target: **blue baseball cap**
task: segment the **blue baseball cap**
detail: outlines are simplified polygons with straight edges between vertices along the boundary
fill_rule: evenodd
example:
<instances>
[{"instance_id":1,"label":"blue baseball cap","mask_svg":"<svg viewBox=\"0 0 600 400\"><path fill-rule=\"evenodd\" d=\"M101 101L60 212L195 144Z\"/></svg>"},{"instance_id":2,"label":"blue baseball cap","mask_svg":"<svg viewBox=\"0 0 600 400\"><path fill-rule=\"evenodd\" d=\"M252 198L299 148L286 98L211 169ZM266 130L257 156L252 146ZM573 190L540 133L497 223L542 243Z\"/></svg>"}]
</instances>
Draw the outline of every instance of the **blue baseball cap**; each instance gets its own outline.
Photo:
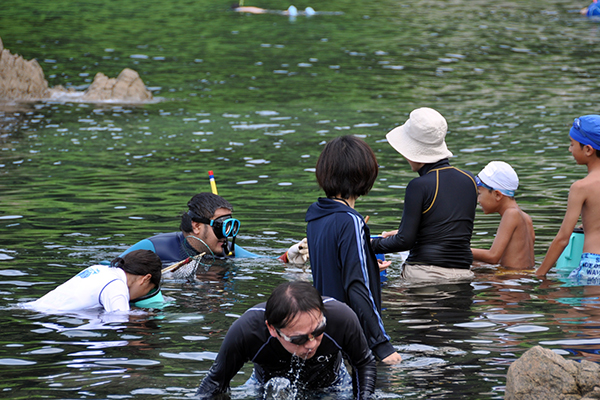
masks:
<instances>
[{"instance_id":1,"label":"blue baseball cap","mask_svg":"<svg viewBox=\"0 0 600 400\"><path fill-rule=\"evenodd\" d=\"M586 115L575 119L569 133L571 138L584 145L591 145L595 150L600 150L600 115Z\"/></svg>"}]
</instances>

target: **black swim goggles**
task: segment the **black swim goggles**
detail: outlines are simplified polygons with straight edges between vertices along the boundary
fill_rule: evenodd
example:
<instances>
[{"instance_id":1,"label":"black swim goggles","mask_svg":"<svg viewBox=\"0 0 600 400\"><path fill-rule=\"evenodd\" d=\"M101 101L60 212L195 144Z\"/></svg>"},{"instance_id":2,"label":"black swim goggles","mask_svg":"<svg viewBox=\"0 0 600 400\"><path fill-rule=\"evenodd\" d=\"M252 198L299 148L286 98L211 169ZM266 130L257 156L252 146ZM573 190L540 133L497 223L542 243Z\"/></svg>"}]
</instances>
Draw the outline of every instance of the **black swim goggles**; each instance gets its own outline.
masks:
<instances>
[{"instance_id":1,"label":"black swim goggles","mask_svg":"<svg viewBox=\"0 0 600 400\"><path fill-rule=\"evenodd\" d=\"M302 346L308 341L312 341L324 333L326 329L326 319L327 318L323 317L323 321L313 332L309 334L297 335L289 337L281 332L277 327L275 329L279 336L283 338L286 341L292 344Z\"/></svg>"},{"instance_id":2,"label":"black swim goggles","mask_svg":"<svg viewBox=\"0 0 600 400\"><path fill-rule=\"evenodd\" d=\"M240 221L234 218L231 218L231 215L225 215L218 218L212 220L202 217L190 210L189 209L188 214L194 222L202 223L208 225L212 227L216 237L220 239L231 237L235 237L238 233L241 225Z\"/></svg>"}]
</instances>

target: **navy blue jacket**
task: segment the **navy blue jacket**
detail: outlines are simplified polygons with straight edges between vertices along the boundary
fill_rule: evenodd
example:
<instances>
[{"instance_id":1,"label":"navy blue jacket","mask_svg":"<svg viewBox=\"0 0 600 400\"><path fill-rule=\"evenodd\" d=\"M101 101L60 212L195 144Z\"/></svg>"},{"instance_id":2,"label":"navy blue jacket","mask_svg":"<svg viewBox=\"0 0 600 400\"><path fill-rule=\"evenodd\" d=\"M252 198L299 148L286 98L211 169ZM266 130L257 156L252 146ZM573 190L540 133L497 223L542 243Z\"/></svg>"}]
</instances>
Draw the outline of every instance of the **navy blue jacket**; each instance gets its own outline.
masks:
<instances>
[{"instance_id":1,"label":"navy blue jacket","mask_svg":"<svg viewBox=\"0 0 600 400\"><path fill-rule=\"evenodd\" d=\"M325 198L319 198L318 202L311 205L306 213L308 247L314 285L321 295L332 297L349 305L357 315L370 348L379 359L383 359L396 351L385 331L381 315L381 297L380 274L376 257L370 245L370 232L361 215L352 208L337 201Z\"/></svg>"},{"instance_id":2,"label":"navy blue jacket","mask_svg":"<svg viewBox=\"0 0 600 400\"><path fill-rule=\"evenodd\" d=\"M392 237L373 239L372 246L376 253L387 253L411 250L406 262L410 264L433 265L446 268L469 269L473 259L470 245L477 202L477 187L473 176L470 172L461 170L450 165L447 158L436 163L426 164L418 171L420 176L410 181L406 188L402 218L396 235Z\"/></svg>"}]
</instances>

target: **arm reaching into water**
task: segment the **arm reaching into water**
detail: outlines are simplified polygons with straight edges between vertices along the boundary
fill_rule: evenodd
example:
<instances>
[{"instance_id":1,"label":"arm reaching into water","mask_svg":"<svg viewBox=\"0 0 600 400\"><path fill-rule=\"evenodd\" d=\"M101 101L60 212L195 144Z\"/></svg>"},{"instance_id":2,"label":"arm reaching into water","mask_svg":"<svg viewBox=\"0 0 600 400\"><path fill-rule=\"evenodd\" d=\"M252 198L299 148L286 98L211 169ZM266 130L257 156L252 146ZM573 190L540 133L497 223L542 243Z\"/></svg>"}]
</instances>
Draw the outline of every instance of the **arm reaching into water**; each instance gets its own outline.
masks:
<instances>
[{"instance_id":1,"label":"arm reaching into water","mask_svg":"<svg viewBox=\"0 0 600 400\"><path fill-rule=\"evenodd\" d=\"M372 240L372 244L373 250L377 253L390 253L410 250L415 243L421 219L423 198L422 191L415 188L415 181L413 180L408 185L406 191L403 211L400 224L398 230L383 232L381 238L376 238Z\"/></svg>"},{"instance_id":2,"label":"arm reaching into water","mask_svg":"<svg viewBox=\"0 0 600 400\"><path fill-rule=\"evenodd\" d=\"M519 211L515 209L509 209L503 215L497 231L494 240L490 249L481 249L471 248L474 261L480 261L491 264L498 264L506 250L514 232L521 221L521 219Z\"/></svg>"},{"instance_id":3,"label":"arm reaching into water","mask_svg":"<svg viewBox=\"0 0 600 400\"><path fill-rule=\"evenodd\" d=\"M247 321L250 315L246 313L232 324L227 333L216 358L208 373L201 382L196 392L195 396L202 399L230 398L226 395L230 392L230 381L242 367L249 358L246 353L249 348L247 340L247 335L252 335L251 331L249 332Z\"/></svg>"},{"instance_id":4,"label":"arm reaching into water","mask_svg":"<svg viewBox=\"0 0 600 400\"><path fill-rule=\"evenodd\" d=\"M339 242L337 251L340 258L340 263L343 267L342 282L347 299L347 303L354 311L358 317L369 346L373 352L379 359L394 363L402 360L396 352L385 331L379 308L375 301L374 295L370 290L369 285L364 279L369 276L367 260L368 256L359 244L366 240L364 229L357 232L351 218L342 229L349 231L340 235L343 239Z\"/></svg>"},{"instance_id":5,"label":"arm reaching into water","mask_svg":"<svg viewBox=\"0 0 600 400\"><path fill-rule=\"evenodd\" d=\"M576 181L570 188L567 205L567 210L559 231L554 239L551 243L547 253L540 267L536 270L536 275L543 278L554 265L565 248L568 245L569 239L578 220L585 200L585 187L582 181Z\"/></svg>"}]
</instances>

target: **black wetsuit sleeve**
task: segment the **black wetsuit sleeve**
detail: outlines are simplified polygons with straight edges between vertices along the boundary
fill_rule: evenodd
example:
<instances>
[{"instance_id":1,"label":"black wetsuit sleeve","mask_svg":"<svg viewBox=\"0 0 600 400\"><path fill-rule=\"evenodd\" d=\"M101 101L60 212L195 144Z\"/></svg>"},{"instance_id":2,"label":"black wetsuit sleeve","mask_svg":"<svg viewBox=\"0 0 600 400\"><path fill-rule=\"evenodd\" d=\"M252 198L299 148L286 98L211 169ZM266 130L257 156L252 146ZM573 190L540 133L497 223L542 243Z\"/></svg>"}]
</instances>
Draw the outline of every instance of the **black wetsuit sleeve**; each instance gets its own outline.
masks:
<instances>
[{"instance_id":1,"label":"black wetsuit sleeve","mask_svg":"<svg viewBox=\"0 0 600 400\"><path fill-rule=\"evenodd\" d=\"M410 250L415 244L421 221L424 195L423 190L416 185L414 180L409 183L406 189L405 195L403 212L397 235L386 238L377 238L372 240L372 246L375 253L390 253Z\"/></svg>"},{"instance_id":2,"label":"black wetsuit sleeve","mask_svg":"<svg viewBox=\"0 0 600 400\"><path fill-rule=\"evenodd\" d=\"M340 325L338 330L343 333L343 338L342 348L344 355L348 360L352 366L353 380L354 390L356 398L361 400L372 398L375 388L377 371L375 358L369 348L364 334L358 318L354 312L346 305L337 301L331 306L335 307L333 311L336 315L335 323Z\"/></svg>"},{"instance_id":3,"label":"black wetsuit sleeve","mask_svg":"<svg viewBox=\"0 0 600 400\"><path fill-rule=\"evenodd\" d=\"M374 395L377 371L375 359L371 352L372 362L360 368L357 368L355 374L357 375L357 379L359 383L355 395L358 400L366 400L375 398Z\"/></svg>"},{"instance_id":4,"label":"black wetsuit sleeve","mask_svg":"<svg viewBox=\"0 0 600 400\"><path fill-rule=\"evenodd\" d=\"M229 385L231 380L248 359L247 352L249 346L246 345L245 341L244 327L249 314L245 314L232 324L228 331L215 361L211 367L207 375L202 381L197 389L196 396L203 399L228 398L221 395L229 393Z\"/></svg>"},{"instance_id":5,"label":"black wetsuit sleeve","mask_svg":"<svg viewBox=\"0 0 600 400\"><path fill-rule=\"evenodd\" d=\"M364 241L369 239L364 237L364 231L358 233L353 224L347 224L344 228L352 231L344 233L338 247L340 263L343 267L342 275L344 291L347 297L346 302L357 315L369 346L378 358L383 359L396 351L386 335L379 309L375 301L374 295L365 279L369 279L369 268L378 268L368 264L368 255L365 251ZM379 278L378 270L375 277Z\"/></svg>"}]
</instances>

